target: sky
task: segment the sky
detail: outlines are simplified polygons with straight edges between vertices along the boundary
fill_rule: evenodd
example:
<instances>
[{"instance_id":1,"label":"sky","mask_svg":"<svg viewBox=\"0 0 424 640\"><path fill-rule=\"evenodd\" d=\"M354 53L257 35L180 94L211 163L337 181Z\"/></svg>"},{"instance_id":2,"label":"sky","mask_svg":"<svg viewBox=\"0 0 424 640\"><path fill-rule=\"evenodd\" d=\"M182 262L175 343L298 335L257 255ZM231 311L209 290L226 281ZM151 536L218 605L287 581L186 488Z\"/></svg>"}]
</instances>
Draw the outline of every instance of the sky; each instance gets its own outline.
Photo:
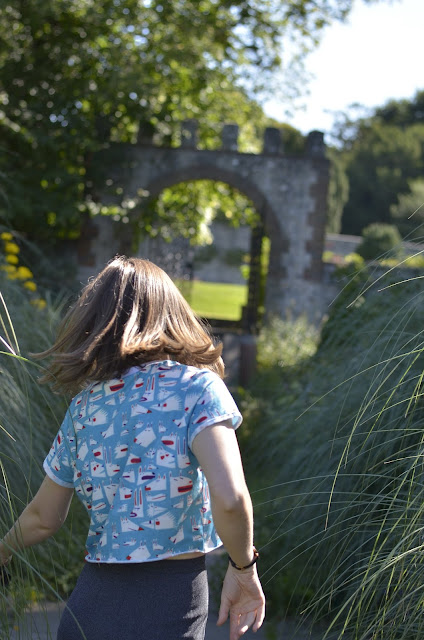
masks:
<instances>
[{"instance_id":1,"label":"sky","mask_svg":"<svg viewBox=\"0 0 424 640\"><path fill-rule=\"evenodd\" d=\"M335 23L325 29L320 46L306 59L306 70L314 76L309 85L309 95L304 96L301 101L307 108L295 111L292 117L284 115L284 109L281 104L271 101L264 105L267 115L288 123L306 133L315 129L327 132L331 130L334 119L333 111L346 111L352 103L359 103L367 107L381 106L390 99L412 98L417 90L424 90L423 40L424 16L424 0L381 0L377 4L367 5L361 0L356 0L346 23Z\"/></svg>"}]
</instances>

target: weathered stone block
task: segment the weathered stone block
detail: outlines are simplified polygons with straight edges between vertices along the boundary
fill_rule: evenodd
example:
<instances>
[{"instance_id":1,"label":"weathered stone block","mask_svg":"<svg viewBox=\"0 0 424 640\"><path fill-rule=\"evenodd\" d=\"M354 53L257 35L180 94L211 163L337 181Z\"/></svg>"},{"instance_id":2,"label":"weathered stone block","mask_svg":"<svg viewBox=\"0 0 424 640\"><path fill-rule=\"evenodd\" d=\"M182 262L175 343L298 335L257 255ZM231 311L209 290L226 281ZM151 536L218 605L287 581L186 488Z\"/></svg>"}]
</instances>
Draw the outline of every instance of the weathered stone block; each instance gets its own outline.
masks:
<instances>
[{"instance_id":1,"label":"weathered stone block","mask_svg":"<svg viewBox=\"0 0 424 640\"><path fill-rule=\"evenodd\" d=\"M325 156L325 149L324 136L322 132L318 131L312 131L307 135L306 147L306 151L309 155L316 156Z\"/></svg>"},{"instance_id":2,"label":"weathered stone block","mask_svg":"<svg viewBox=\"0 0 424 640\"><path fill-rule=\"evenodd\" d=\"M223 126L222 135L222 150L234 151L238 151L238 144L239 126L232 124L227 124Z\"/></svg>"},{"instance_id":3,"label":"weathered stone block","mask_svg":"<svg viewBox=\"0 0 424 640\"><path fill-rule=\"evenodd\" d=\"M181 145L182 147L195 149L197 146L197 134L198 124L197 120L190 119L183 122L181 129Z\"/></svg>"},{"instance_id":4,"label":"weathered stone block","mask_svg":"<svg viewBox=\"0 0 424 640\"><path fill-rule=\"evenodd\" d=\"M283 151L283 145L280 130L277 128L269 127L265 129L264 139L263 154L281 154Z\"/></svg>"}]
</instances>

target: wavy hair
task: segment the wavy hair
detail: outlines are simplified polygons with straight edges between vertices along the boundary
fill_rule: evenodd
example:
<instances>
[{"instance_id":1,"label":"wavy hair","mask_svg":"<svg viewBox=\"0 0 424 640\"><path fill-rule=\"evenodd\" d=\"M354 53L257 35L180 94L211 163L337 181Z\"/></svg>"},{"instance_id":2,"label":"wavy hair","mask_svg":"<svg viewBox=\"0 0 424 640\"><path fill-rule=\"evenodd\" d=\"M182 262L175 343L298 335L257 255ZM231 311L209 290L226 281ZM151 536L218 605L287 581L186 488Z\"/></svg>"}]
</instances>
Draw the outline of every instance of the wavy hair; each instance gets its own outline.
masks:
<instances>
[{"instance_id":1,"label":"wavy hair","mask_svg":"<svg viewBox=\"0 0 424 640\"><path fill-rule=\"evenodd\" d=\"M155 360L171 359L183 364L210 369L223 378L222 343L215 344L206 326L193 311L170 278L165 272L149 260L119 256L109 262L105 268L85 286L80 296L67 313L59 327L55 344L47 351L37 354L38 359L52 355L52 360L40 382L50 383L55 390L77 392L90 382L107 380L120 375L130 367Z\"/></svg>"}]
</instances>

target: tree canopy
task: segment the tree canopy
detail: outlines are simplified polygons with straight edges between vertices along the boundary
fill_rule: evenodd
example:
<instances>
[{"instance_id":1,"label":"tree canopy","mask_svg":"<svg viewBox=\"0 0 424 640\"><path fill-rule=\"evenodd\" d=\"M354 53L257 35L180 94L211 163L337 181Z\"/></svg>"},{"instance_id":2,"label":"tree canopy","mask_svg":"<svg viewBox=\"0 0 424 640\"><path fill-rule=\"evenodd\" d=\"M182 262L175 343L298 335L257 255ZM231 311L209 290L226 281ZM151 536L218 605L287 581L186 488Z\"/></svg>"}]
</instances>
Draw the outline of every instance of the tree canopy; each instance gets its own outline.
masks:
<instances>
[{"instance_id":1,"label":"tree canopy","mask_svg":"<svg viewBox=\"0 0 424 640\"><path fill-rule=\"evenodd\" d=\"M391 100L381 107L375 109L375 116L383 123L403 128L420 123L424 123L424 91L418 91L412 100L403 99L401 100Z\"/></svg>"},{"instance_id":2,"label":"tree canopy","mask_svg":"<svg viewBox=\"0 0 424 640\"><path fill-rule=\"evenodd\" d=\"M316 44L324 27L332 21L345 19L354 0L67 0L26 0L6 1L0 9L0 127L3 141L0 170L3 221L37 239L77 235L86 194L85 173L87 156L109 141L135 141L138 131L150 133L154 131L158 142L175 145L178 139L177 122L188 117L199 118L201 145L217 145L217 124L230 120L246 128L244 142L247 146L258 141L257 130L268 123L256 99L280 86L286 97L299 89L298 65L304 54Z\"/></svg>"},{"instance_id":3,"label":"tree canopy","mask_svg":"<svg viewBox=\"0 0 424 640\"><path fill-rule=\"evenodd\" d=\"M396 224L402 233L411 233L414 220L407 224L403 224L401 218L413 214L413 209L408 212L404 209L407 203L401 196L410 192L415 180L421 177L424 169L424 91L417 93L412 100L391 101L385 105L374 110L369 116L360 118L353 122L346 120L344 124L339 124L340 137L343 143L341 152L349 185L349 197L343 211L342 226L342 233L360 234L363 228L374 222ZM401 197L402 207L396 207Z\"/></svg>"}]
</instances>

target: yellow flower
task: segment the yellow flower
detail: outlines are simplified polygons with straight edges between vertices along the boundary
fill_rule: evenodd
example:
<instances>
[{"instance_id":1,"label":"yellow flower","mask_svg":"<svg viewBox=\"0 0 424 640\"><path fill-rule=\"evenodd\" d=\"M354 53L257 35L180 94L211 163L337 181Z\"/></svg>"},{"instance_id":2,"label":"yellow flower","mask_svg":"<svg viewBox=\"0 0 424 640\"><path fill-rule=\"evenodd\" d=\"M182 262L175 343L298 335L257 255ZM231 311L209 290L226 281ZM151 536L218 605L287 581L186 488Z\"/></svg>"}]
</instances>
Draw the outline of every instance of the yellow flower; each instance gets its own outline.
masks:
<instances>
[{"instance_id":1,"label":"yellow flower","mask_svg":"<svg viewBox=\"0 0 424 640\"><path fill-rule=\"evenodd\" d=\"M16 276L18 279L27 280L33 278L33 274L28 268L24 266L19 266L21 267L18 267Z\"/></svg>"},{"instance_id":2,"label":"yellow flower","mask_svg":"<svg viewBox=\"0 0 424 640\"><path fill-rule=\"evenodd\" d=\"M5 241L9 241L13 240L13 237L11 233L8 232L4 232L0 234L0 238Z\"/></svg>"},{"instance_id":3,"label":"yellow flower","mask_svg":"<svg viewBox=\"0 0 424 640\"><path fill-rule=\"evenodd\" d=\"M46 300L45 300L41 298L37 298L32 300L31 301L32 306L33 305L40 310L44 309L46 306Z\"/></svg>"},{"instance_id":4,"label":"yellow flower","mask_svg":"<svg viewBox=\"0 0 424 640\"><path fill-rule=\"evenodd\" d=\"M24 282L23 286L29 290L34 292L38 289L37 288L36 284L32 281L28 280L29 281Z\"/></svg>"},{"instance_id":5,"label":"yellow flower","mask_svg":"<svg viewBox=\"0 0 424 640\"><path fill-rule=\"evenodd\" d=\"M4 265L0 266L0 269L5 272L6 272L8 279L12 280L16 279L17 275L17 269L14 265L6 264L8 265Z\"/></svg>"},{"instance_id":6,"label":"yellow flower","mask_svg":"<svg viewBox=\"0 0 424 640\"><path fill-rule=\"evenodd\" d=\"M0 267L1 270L6 272L8 274L16 273L17 270L16 267L11 265L12 264L8 264Z\"/></svg>"},{"instance_id":7,"label":"yellow flower","mask_svg":"<svg viewBox=\"0 0 424 640\"><path fill-rule=\"evenodd\" d=\"M8 254L7 256L6 254L5 260L10 264L15 265L19 263L19 260L17 256L13 254Z\"/></svg>"},{"instance_id":8,"label":"yellow flower","mask_svg":"<svg viewBox=\"0 0 424 640\"><path fill-rule=\"evenodd\" d=\"M13 242L5 242L4 250L6 254L17 254L21 251L20 250L17 244Z\"/></svg>"}]
</instances>

